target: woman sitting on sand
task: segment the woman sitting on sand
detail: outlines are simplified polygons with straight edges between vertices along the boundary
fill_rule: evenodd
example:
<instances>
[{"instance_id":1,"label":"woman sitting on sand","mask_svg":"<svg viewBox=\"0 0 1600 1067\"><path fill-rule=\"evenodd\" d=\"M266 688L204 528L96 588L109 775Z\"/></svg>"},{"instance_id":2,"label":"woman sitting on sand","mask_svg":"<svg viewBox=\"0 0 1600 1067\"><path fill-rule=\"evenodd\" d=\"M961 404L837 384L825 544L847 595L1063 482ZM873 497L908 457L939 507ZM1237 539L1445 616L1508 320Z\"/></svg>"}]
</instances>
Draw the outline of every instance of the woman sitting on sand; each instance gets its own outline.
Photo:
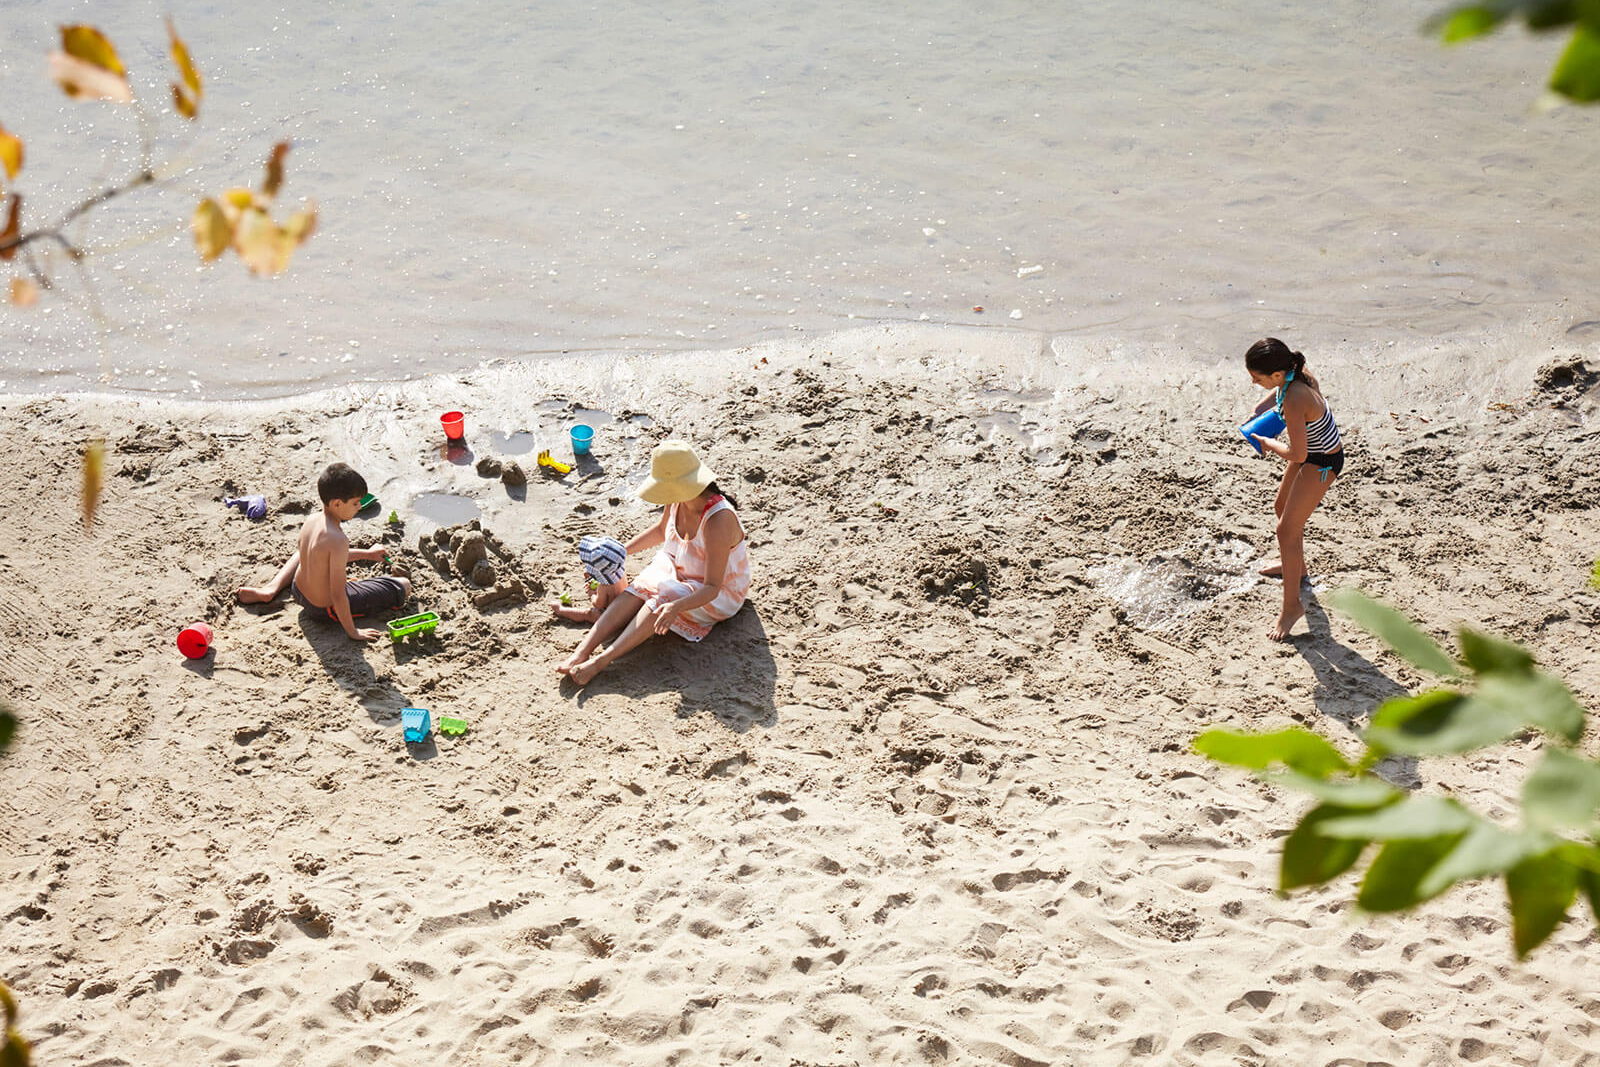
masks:
<instances>
[{"instance_id":1,"label":"woman sitting on sand","mask_svg":"<svg viewBox=\"0 0 1600 1067\"><path fill-rule=\"evenodd\" d=\"M1280 560L1262 566L1260 574L1281 577L1283 581L1283 607L1270 637L1284 641L1295 622L1305 614L1300 597L1300 582L1305 573L1303 527L1343 469L1344 455L1339 432L1316 379L1305 370L1305 357L1273 337L1255 342L1246 353L1246 367L1254 384L1275 391L1255 408L1258 415L1274 407L1287 426L1288 444L1252 433L1252 437L1264 449L1288 461L1274 503Z\"/></svg>"},{"instance_id":2,"label":"woman sitting on sand","mask_svg":"<svg viewBox=\"0 0 1600 1067\"><path fill-rule=\"evenodd\" d=\"M683 441L666 441L652 450L650 475L636 492L642 500L665 506L660 519L625 545L629 555L659 544L661 548L631 586L611 600L572 655L556 669L580 685L652 635L672 631L693 642L705 638L714 623L732 617L744 603L749 587L749 561L744 532L735 512L733 501L718 489L713 474ZM602 642L617 634L615 642L597 653Z\"/></svg>"}]
</instances>

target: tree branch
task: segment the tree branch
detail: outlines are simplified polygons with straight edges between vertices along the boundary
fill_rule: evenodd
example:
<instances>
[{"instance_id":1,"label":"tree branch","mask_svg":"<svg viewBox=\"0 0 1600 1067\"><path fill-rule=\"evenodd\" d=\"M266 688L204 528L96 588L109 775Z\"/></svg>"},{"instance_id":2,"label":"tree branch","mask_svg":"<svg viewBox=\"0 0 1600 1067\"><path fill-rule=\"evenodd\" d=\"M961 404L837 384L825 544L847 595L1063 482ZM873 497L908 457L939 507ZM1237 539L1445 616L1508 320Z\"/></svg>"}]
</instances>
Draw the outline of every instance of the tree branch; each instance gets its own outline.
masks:
<instances>
[{"instance_id":1,"label":"tree branch","mask_svg":"<svg viewBox=\"0 0 1600 1067\"><path fill-rule=\"evenodd\" d=\"M73 259L77 259L81 254L63 234L64 229L78 218L97 207L117 197L157 182L153 170L146 168L126 183L108 188L84 201L72 209L54 225L27 232L5 241L0 241L0 255L26 246L37 240L50 239L59 242Z\"/></svg>"}]
</instances>

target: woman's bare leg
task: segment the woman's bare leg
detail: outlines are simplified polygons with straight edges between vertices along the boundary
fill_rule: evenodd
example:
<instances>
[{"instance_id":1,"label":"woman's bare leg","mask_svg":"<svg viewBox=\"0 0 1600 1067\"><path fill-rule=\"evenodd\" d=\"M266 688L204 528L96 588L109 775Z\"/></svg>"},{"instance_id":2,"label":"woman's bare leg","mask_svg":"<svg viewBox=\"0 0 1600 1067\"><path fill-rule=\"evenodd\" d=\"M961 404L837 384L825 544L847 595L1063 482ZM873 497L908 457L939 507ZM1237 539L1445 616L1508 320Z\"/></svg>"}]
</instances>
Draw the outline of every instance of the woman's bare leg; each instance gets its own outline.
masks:
<instances>
[{"instance_id":1,"label":"woman's bare leg","mask_svg":"<svg viewBox=\"0 0 1600 1067\"><path fill-rule=\"evenodd\" d=\"M1274 640L1285 640L1293 626L1305 613L1300 597L1300 583L1305 573L1304 558L1304 527L1310 516L1336 480L1332 474L1324 481L1319 470L1311 467L1301 467L1291 486L1277 525L1277 536L1282 558L1283 606L1276 624L1270 635Z\"/></svg>"},{"instance_id":2,"label":"woman's bare leg","mask_svg":"<svg viewBox=\"0 0 1600 1067\"><path fill-rule=\"evenodd\" d=\"M555 668L558 673L570 673L573 668L589 659L600 644L623 627L632 616L643 609L643 599L630 592L625 592L614 599L599 617L569 658Z\"/></svg>"},{"instance_id":3,"label":"woman's bare leg","mask_svg":"<svg viewBox=\"0 0 1600 1067\"><path fill-rule=\"evenodd\" d=\"M571 668L567 673L576 685L584 685L617 658L638 646L654 634L655 613L643 605L615 642L603 652Z\"/></svg>"},{"instance_id":4,"label":"woman's bare leg","mask_svg":"<svg viewBox=\"0 0 1600 1067\"><path fill-rule=\"evenodd\" d=\"M290 583L297 572L300 562L297 550L286 562L270 582L265 585L257 587L242 587L236 590L237 599L242 603L266 603L275 599Z\"/></svg>"},{"instance_id":5,"label":"woman's bare leg","mask_svg":"<svg viewBox=\"0 0 1600 1067\"><path fill-rule=\"evenodd\" d=\"M1275 517L1281 520L1287 504L1292 483L1303 464L1287 463L1274 500ZM1257 569L1259 574L1266 577L1281 577L1283 570L1281 559L1277 560L1270 560ZM1280 555L1282 550L1280 545Z\"/></svg>"}]
</instances>

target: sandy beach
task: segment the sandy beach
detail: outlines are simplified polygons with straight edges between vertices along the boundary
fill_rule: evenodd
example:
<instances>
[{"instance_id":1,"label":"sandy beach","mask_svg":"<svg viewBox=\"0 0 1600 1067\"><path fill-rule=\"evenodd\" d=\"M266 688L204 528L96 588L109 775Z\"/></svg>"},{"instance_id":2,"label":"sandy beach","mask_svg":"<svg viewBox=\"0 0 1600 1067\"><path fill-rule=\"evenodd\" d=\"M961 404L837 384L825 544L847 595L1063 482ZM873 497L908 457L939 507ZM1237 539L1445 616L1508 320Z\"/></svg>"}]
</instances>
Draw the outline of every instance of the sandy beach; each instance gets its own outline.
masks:
<instances>
[{"instance_id":1,"label":"sandy beach","mask_svg":"<svg viewBox=\"0 0 1600 1067\"><path fill-rule=\"evenodd\" d=\"M38 1064L1081 1064L1311 1065L1600 1064L1600 999L1593 917L1580 909L1527 964L1515 963L1501 888L1470 885L1403 917L1358 917L1349 881L1279 899L1277 846L1304 803L1189 751L1199 730L1309 724L1357 752L1355 732L1377 703L1424 680L1316 597L1352 585L1420 617L1441 640L1462 621L1524 641L1592 708L1600 706L1600 596L1586 586L1600 493L1600 356L1592 330L1494 350L1307 351L1345 431L1351 461L1306 533L1315 595L1289 644L1266 640L1280 591L1253 571L1270 552L1276 465L1254 457L1233 429L1256 399L1237 350L1207 361L1057 350L1022 332L901 326L690 356L530 363L268 402L197 403L77 395L0 398L13 443L0 480L0 686L23 722L0 774L0 972L16 991ZM690 439L739 500L756 576L750 603L701 645L659 638L580 692L553 672L581 631L550 618L550 599L580 589L573 545L585 533L633 534L651 513L631 492L666 436ZM271 576L315 502L315 474L336 458L362 470L381 503L348 527L356 545L388 541L442 624L431 637L361 646L289 603L241 608L232 591ZM1508 817L1537 740L1392 770L1402 783ZM532 461L581 411L599 426L593 459L562 479L540 476ZM485 587L458 572L437 529L472 520L484 531L497 576ZM92 435L107 441L107 490L91 535L78 522L79 449ZM401 707L466 718L467 734L404 745ZM186 662L173 639L197 619L216 628L212 654ZM437 414L466 411L470 455L444 454ZM220 501L243 491L268 495L269 516L255 524ZM522 465L524 489L478 473L484 457Z\"/></svg>"}]
</instances>

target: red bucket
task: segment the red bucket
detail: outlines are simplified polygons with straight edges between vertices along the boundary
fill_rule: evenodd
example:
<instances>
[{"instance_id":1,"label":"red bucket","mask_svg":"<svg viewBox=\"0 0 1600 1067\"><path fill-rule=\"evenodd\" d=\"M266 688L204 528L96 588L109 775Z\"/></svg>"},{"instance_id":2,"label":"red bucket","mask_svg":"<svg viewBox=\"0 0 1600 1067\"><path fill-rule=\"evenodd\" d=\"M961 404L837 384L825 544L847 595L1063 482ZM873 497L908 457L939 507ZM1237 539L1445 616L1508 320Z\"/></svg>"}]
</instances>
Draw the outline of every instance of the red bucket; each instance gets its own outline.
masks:
<instances>
[{"instance_id":1,"label":"red bucket","mask_svg":"<svg viewBox=\"0 0 1600 1067\"><path fill-rule=\"evenodd\" d=\"M190 659L198 659L204 657L207 653L214 635L211 626L201 622L196 622L183 629L177 637L177 646L184 656Z\"/></svg>"},{"instance_id":2,"label":"red bucket","mask_svg":"<svg viewBox=\"0 0 1600 1067\"><path fill-rule=\"evenodd\" d=\"M459 411L452 411L441 415L440 420L448 441L458 441L464 438L464 414Z\"/></svg>"}]
</instances>

